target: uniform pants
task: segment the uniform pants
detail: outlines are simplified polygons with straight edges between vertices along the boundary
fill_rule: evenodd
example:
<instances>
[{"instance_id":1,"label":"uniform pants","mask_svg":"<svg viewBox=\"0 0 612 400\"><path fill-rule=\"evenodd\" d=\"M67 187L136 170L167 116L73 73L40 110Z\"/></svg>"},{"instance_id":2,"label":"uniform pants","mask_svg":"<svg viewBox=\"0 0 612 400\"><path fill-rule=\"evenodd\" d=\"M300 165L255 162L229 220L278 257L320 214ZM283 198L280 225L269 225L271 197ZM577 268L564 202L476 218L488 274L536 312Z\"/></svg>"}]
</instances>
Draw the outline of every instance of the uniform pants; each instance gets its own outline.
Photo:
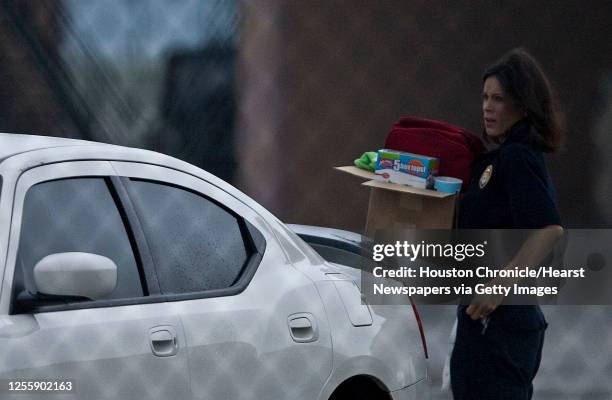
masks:
<instances>
[{"instance_id":1,"label":"uniform pants","mask_svg":"<svg viewBox=\"0 0 612 400\"><path fill-rule=\"evenodd\" d=\"M466 306L458 306L458 321L456 339L451 358L451 384L454 400L531 400L533 390L532 382L540 365L545 330L547 325L538 306L501 306L492 313L486 329L483 334L483 326L480 320L473 321L465 312Z\"/></svg>"}]
</instances>

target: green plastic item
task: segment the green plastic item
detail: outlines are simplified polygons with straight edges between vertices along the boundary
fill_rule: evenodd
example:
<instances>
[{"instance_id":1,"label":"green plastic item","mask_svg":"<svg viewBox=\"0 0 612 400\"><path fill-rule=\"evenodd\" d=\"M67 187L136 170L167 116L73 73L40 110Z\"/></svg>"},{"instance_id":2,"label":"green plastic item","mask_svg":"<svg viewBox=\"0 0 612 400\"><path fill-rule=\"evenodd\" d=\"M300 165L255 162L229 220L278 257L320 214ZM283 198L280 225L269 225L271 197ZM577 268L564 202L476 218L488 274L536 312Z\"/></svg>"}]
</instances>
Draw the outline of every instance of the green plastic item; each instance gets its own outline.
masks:
<instances>
[{"instance_id":1,"label":"green plastic item","mask_svg":"<svg viewBox=\"0 0 612 400\"><path fill-rule=\"evenodd\" d=\"M354 160L354 164L359 168L372 172L376 171L375 170L377 158L377 152L364 152L361 157Z\"/></svg>"}]
</instances>

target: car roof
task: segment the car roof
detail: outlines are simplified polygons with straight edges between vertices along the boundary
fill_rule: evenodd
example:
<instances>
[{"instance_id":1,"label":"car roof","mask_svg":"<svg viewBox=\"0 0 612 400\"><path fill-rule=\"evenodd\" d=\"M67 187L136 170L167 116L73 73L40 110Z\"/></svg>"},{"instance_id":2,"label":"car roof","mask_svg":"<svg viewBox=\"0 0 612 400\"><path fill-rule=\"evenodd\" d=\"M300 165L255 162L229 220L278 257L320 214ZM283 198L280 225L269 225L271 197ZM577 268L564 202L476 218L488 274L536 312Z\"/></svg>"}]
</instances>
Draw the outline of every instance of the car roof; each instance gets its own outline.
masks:
<instances>
[{"instance_id":1,"label":"car roof","mask_svg":"<svg viewBox=\"0 0 612 400\"><path fill-rule=\"evenodd\" d=\"M71 146L80 145L78 146L89 145L101 145L100 143L81 140L58 137L5 133L0 133L0 161L17 154L47 148Z\"/></svg>"}]
</instances>

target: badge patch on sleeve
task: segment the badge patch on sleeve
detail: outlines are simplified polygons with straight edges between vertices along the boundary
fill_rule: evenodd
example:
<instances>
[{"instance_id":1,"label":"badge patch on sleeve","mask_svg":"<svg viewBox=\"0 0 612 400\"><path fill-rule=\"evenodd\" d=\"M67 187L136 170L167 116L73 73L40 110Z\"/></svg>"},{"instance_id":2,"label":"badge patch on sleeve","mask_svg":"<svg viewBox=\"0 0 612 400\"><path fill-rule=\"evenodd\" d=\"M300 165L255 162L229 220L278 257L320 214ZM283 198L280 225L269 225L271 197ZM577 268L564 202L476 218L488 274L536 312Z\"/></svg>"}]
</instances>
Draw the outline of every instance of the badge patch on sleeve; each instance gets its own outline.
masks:
<instances>
[{"instance_id":1,"label":"badge patch on sleeve","mask_svg":"<svg viewBox=\"0 0 612 400\"><path fill-rule=\"evenodd\" d=\"M479 185L480 189L483 189L488 183L492 175L493 170L493 166L492 165L488 165L483 172L479 180Z\"/></svg>"}]
</instances>

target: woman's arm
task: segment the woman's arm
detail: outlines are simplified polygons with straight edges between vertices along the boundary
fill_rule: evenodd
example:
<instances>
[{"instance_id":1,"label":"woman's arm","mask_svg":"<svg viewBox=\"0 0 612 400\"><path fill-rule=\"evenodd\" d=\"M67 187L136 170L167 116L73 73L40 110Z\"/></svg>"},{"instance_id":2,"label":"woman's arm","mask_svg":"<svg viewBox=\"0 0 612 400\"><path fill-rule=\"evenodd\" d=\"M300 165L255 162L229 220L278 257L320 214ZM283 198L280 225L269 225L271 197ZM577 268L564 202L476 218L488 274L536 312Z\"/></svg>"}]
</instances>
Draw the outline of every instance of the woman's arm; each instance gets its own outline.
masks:
<instances>
[{"instance_id":1,"label":"woman's arm","mask_svg":"<svg viewBox=\"0 0 612 400\"><path fill-rule=\"evenodd\" d=\"M505 268L509 270L517 267L526 268L532 268L539 264L552 250L554 246L564 233L563 228L559 225L550 225L540 229L536 230L530 234L515 256ZM474 320L488 317L497 307L503 300L503 295L476 295L465 312ZM513 278L494 278L488 285L502 285L507 287L519 282L522 278L511 277Z\"/></svg>"}]
</instances>

